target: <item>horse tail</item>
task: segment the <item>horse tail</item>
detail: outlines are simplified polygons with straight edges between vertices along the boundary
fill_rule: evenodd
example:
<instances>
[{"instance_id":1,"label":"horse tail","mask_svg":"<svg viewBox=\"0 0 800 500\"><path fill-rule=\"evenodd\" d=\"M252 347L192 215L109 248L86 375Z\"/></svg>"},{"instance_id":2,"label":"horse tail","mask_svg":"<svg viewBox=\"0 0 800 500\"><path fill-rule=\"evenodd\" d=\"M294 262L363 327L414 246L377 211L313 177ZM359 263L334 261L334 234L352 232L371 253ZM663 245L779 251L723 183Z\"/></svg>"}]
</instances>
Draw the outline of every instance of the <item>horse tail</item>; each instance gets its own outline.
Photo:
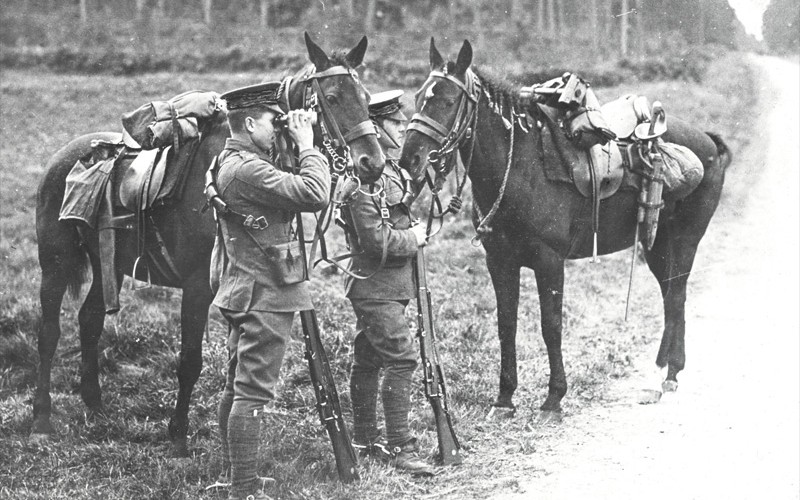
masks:
<instances>
[{"instance_id":1,"label":"horse tail","mask_svg":"<svg viewBox=\"0 0 800 500\"><path fill-rule=\"evenodd\" d=\"M716 146L718 155L720 159L720 162L724 170L730 165L733 159L733 155L730 149L724 141L718 134L711 132L705 132L712 140Z\"/></svg>"},{"instance_id":2,"label":"horse tail","mask_svg":"<svg viewBox=\"0 0 800 500\"><path fill-rule=\"evenodd\" d=\"M81 291L81 285L88 281L89 271L89 257L87 252L81 241L76 227L73 224L72 228L73 240L70 246L70 251L73 252L73 261L75 265L70 267L67 279L67 290L71 298L77 300Z\"/></svg>"}]
</instances>

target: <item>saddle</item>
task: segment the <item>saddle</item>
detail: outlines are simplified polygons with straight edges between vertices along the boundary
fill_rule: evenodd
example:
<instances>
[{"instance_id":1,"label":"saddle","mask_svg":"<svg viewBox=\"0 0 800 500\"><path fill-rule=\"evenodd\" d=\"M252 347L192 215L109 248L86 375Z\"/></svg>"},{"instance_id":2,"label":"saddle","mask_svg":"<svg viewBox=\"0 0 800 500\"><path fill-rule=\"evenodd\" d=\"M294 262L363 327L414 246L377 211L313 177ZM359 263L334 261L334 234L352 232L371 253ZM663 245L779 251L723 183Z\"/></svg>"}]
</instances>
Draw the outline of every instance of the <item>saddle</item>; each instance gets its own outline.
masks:
<instances>
[{"instance_id":1,"label":"saddle","mask_svg":"<svg viewBox=\"0 0 800 500\"><path fill-rule=\"evenodd\" d=\"M617 136L615 140L592 144L587 149L571 138L565 129L564 113L558 109L542 104L537 105L547 124L550 140L555 146L562 164L566 165L570 180L581 194L591 200L592 209L593 259L597 253L597 234L599 223L599 202L619 191L628 172L638 176L628 182L640 189L638 221L644 224L648 249L653 246L658 220L658 213L663 206L662 191L665 175L671 171L666 168L661 152L662 142L659 137L667 131L666 115L660 103L656 101L651 105L645 96L625 95L600 107L604 125ZM546 144L543 148L546 157L548 153ZM685 192L686 183L680 184ZM557 164L548 171L559 168ZM681 166L677 168L679 178ZM552 163L551 159L544 164Z\"/></svg>"},{"instance_id":2,"label":"saddle","mask_svg":"<svg viewBox=\"0 0 800 500\"><path fill-rule=\"evenodd\" d=\"M124 172L119 187L119 200L122 206L131 212L142 211L154 206L157 201L162 201L164 196L159 197L160 191L164 181L172 146L162 149L140 150L136 156Z\"/></svg>"}]
</instances>

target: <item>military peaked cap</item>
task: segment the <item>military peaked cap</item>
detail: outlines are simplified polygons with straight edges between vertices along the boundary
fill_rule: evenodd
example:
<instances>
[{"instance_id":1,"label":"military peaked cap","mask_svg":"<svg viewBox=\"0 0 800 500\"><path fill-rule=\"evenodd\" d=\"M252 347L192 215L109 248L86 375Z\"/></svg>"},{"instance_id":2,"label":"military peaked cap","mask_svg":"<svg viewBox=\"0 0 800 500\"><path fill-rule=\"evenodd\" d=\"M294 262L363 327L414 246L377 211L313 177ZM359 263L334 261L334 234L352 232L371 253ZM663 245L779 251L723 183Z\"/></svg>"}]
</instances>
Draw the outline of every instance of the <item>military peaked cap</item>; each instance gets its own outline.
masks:
<instances>
[{"instance_id":1,"label":"military peaked cap","mask_svg":"<svg viewBox=\"0 0 800 500\"><path fill-rule=\"evenodd\" d=\"M283 113L279 105L282 87L280 82L268 82L255 85L244 87L229 91L221 95L221 98L225 100L229 111L248 108L256 106L265 107L276 113L281 114Z\"/></svg>"},{"instance_id":2,"label":"military peaked cap","mask_svg":"<svg viewBox=\"0 0 800 500\"><path fill-rule=\"evenodd\" d=\"M406 116L401 112L402 105L399 98L404 94L403 90L390 90L370 95L369 112L371 118L378 119L393 119L399 121L407 121Z\"/></svg>"}]
</instances>

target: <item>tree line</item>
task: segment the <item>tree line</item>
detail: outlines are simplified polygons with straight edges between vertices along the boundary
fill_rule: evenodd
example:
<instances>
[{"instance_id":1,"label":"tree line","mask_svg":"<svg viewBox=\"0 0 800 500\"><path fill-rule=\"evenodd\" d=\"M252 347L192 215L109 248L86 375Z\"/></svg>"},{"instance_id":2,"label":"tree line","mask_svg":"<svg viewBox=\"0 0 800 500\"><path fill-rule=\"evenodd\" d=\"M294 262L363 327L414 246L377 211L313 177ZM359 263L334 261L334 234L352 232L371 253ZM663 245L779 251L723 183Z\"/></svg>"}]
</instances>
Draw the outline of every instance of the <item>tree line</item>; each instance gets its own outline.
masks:
<instances>
[{"instance_id":1,"label":"tree line","mask_svg":"<svg viewBox=\"0 0 800 500\"><path fill-rule=\"evenodd\" d=\"M231 21L257 23L263 28L300 26L312 16L323 16L340 24L342 29L367 33L405 30L414 26L419 19L438 19L443 28L470 30L478 36L534 37L569 44L584 45L595 53L613 52L623 56L653 52L670 43L696 44L715 43L734 46L743 29L726 0L384 0L71 0L76 14L82 24L91 24L94 11L115 12L120 17L147 23L161 17L180 18L213 26L218 23ZM62 0L11 0L21 9L43 12L62 4Z\"/></svg>"}]
</instances>

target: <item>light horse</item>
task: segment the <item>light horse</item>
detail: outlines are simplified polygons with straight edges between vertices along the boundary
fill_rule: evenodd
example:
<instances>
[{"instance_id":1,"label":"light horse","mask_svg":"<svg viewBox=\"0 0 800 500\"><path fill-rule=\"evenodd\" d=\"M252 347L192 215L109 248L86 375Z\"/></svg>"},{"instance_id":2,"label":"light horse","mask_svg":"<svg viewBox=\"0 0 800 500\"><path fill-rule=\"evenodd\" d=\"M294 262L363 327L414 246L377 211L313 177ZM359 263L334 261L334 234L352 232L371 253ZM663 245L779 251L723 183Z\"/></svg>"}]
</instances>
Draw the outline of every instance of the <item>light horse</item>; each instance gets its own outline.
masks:
<instances>
[{"instance_id":1,"label":"light horse","mask_svg":"<svg viewBox=\"0 0 800 500\"><path fill-rule=\"evenodd\" d=\"M91 414L103 411L98 374L98 341L103 329L105 314L98 237L98 232L72 222L59 220L59 213L65 193L65 180L76 161L88 155L94 140L119 141L120 134L101 132L78 137L56 152L49 160L38 189L36 218L39 258L42 274L40 294L43 320L38 335L39 363L37 385L33 402L32 441L46 439L52 434L50 384L52 363L60 335L59 312L67 288L77 297L89 262L93 276L92 284L78 314L81 351L81 370L80 393ZM176 405L169 422L168 431L175 456L188 456L187 438L189 405L193 389L202 369L202 342L209 309L213 296L209 286L209 262L214 240L215 224L210 210L205 210L204 182L206 171L214 157L221 152L229 132L224 112L219 112L208 121L196 152L189 162L187 178L182 197L173 204L153 209L149 213L161 233L181 280L177 283L154 273L151 280L155 284L183 289L181 308L181 347L177 371L179 388ZM302 70L288 85L289 107L300 108L311 93L325 102L321 109L319 122L324 122L328 128L338 128L341 142L324 141L330 154L338 152L337 161L349 157L354 173L364 182L375 182L384 168L383 156L368 114L368 93L359 80L355 70L362 62L367 46L366 36L351 51L328 55L305 34L305 40L311 65ZM117 283L121 284L123 275L131 275L137 251L137 231L128 231L117 236ZM322 146L322 136L318 124L315 128L315 141Z\"/></svg>"},{"instance_id":2,"label":"light horse","mask_svg":"<svg viewBox=\"0 0 800 500\"><path fill-rule=\"evenodd\" d=\"M509 84L493 80L471 67L472 47L465 40L455 63L444 61L431 38L430 51L431 74L416 96L416 112L408 128L400 164L420 184L431 164L440 180L452 170L456 158L448 156L458 150L471 180L473 195L473 223L478 227L478 217L488 213L502 195L488 234L480 234L496 297L501 359L499 393L489 414L497 418L514 416L513 394L517 386L516 338L521 266L528 267L535 272L541 311L541 331L547 348L550 371L548 396L541 406L540 420L560 419L561 401L568 390L561 350L564 261L592 256L592 239L584 221L588 201L570 184L546 180L542 152L543 135L536 125L524 131L511 112L522 112L517 94ZM699 186L686 198L663 207L654 246L645 255L648 266L659 283L663 299L665 324L656 362L660 378L653 403L664 390L676 390L678 372L684 368L685 304L687 282L699 243L718 204L724 180L725 169L732 159L728 149L717 135L705 133L672 116L663 140L689 147L702 161L705 171ZM637 192L621 190L600 203L599 253L608 254L633 246L635 240L637 215ZM508 149L513 139L513 152Z\"/></svg>"}]
</instances>

